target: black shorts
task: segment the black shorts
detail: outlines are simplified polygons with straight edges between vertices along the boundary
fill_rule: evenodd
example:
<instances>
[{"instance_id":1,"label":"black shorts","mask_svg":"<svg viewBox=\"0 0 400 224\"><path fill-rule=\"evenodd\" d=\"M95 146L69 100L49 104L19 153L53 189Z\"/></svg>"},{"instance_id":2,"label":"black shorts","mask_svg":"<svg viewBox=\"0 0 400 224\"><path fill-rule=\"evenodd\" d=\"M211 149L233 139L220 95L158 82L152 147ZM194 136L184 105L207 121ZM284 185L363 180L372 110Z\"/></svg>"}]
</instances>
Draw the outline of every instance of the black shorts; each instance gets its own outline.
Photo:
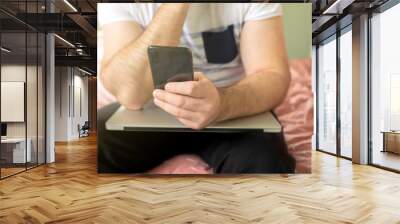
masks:
<instances>
[{"instance_id":1,"label":"black shorts","mask_svg":"<svg viewBox=\"0 0 400 224\"><path fill-rule=\"evenodd\" d=\"M295 168L295 161L292 156L288 154L286 145L282 134L255 132L231 133L193 132L180 132L110 131L105 129L105 121L121 106L117 103L114 103L98 110L98 173L140 173L145 172L155 167L164 161L178 154L195 154L201 157L217 173L293 173Z\"/></svg>"}]
</instances>

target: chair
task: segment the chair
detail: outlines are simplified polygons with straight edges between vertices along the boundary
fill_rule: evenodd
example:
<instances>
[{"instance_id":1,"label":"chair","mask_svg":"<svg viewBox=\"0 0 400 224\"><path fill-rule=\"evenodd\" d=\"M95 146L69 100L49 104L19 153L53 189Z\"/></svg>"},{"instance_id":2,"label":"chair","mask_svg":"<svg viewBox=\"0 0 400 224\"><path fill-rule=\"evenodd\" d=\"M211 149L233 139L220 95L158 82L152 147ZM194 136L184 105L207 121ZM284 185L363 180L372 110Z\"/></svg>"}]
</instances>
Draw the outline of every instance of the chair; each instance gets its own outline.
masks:
<instances>
[{"instance_id":1,"label":"chair","mask_svg":"<svg viewBox=\"0 0 400 224\"><path fill-rule=\"evenodd\" d=\"M79 138L83 137L87 137L89 135L89 131L90 127L89 121L85 121L85 122L80 128L80 126L78 123L78 128Z\"/></svg>"}]
</instances>

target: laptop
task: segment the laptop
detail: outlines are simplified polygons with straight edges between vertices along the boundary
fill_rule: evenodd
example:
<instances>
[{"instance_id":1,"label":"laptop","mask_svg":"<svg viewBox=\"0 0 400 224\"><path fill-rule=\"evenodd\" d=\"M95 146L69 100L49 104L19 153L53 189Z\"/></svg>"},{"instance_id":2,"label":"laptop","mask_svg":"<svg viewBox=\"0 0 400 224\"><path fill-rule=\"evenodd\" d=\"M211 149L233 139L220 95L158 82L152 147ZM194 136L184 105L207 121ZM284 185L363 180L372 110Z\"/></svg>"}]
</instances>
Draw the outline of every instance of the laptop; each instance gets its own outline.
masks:
<instances>
[{"instance_id":1,"label":"laptop","mask_svg":"<svg viewBox=\"0 0 400 224\"><path fill-rule=\"evenodd\" d=\"M190 131L213 132L233 132L256 131L261 131L267 133L278 133L282 131L281 125L272 113L268 111L263 113L251 116L229 120L213 124L201 130L194 130L185 126L174 117L156 106L152 101L152 100L140 110L135 111L127 109L121 106L106 122L106 130L125 131Z\"/></svg>"}]
</instances>

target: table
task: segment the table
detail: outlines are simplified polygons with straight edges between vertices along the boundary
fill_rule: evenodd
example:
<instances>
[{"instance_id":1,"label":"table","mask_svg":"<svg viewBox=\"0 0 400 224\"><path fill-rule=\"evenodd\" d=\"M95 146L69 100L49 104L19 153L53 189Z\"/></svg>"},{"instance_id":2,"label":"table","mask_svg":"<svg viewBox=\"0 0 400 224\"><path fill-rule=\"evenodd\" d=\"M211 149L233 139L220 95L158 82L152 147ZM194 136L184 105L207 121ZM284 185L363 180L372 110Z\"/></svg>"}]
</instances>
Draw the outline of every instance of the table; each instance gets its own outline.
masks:
<instances>
[{"instance_id":1,"label":"table","mask_svg":"<svg viewBox=\"0 0 400 224\"><path fill-rule=\"evenodd\" d=\"M2 159L5 159L6 163L16 163L14 164L21 163L30 162L31 160L31 146L32 142L30 138L24 139L26 138L4 138L6 139L1 139L1 148L2 152L1 153ZM27 145L27 147L24 146ZM26 147L26 152L25 150Z\"/></svg>"}]
</instances>

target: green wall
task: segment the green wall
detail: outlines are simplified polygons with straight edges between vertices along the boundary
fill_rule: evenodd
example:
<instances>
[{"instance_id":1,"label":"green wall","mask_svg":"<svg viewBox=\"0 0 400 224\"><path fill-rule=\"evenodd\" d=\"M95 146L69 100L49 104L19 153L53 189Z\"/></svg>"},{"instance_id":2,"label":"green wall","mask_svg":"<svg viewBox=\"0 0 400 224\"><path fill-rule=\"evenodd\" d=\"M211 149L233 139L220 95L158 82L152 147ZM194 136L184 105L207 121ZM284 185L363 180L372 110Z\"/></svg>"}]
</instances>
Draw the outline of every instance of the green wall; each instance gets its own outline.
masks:
<instances>
[{"instance_id":1,"label":"green wall","mask_svg":"<svg viewBox=\"0 0 400 224\"><path fill-rule=\"evenodd\" d=\"M282 3L282 5L284 16L284 28L285 32L286 46L288 51L288 55L290 59L301 58L305 58L310 57L311 53L312 43L312 20L311 3Z\"/></svg>"}]
</instances>

